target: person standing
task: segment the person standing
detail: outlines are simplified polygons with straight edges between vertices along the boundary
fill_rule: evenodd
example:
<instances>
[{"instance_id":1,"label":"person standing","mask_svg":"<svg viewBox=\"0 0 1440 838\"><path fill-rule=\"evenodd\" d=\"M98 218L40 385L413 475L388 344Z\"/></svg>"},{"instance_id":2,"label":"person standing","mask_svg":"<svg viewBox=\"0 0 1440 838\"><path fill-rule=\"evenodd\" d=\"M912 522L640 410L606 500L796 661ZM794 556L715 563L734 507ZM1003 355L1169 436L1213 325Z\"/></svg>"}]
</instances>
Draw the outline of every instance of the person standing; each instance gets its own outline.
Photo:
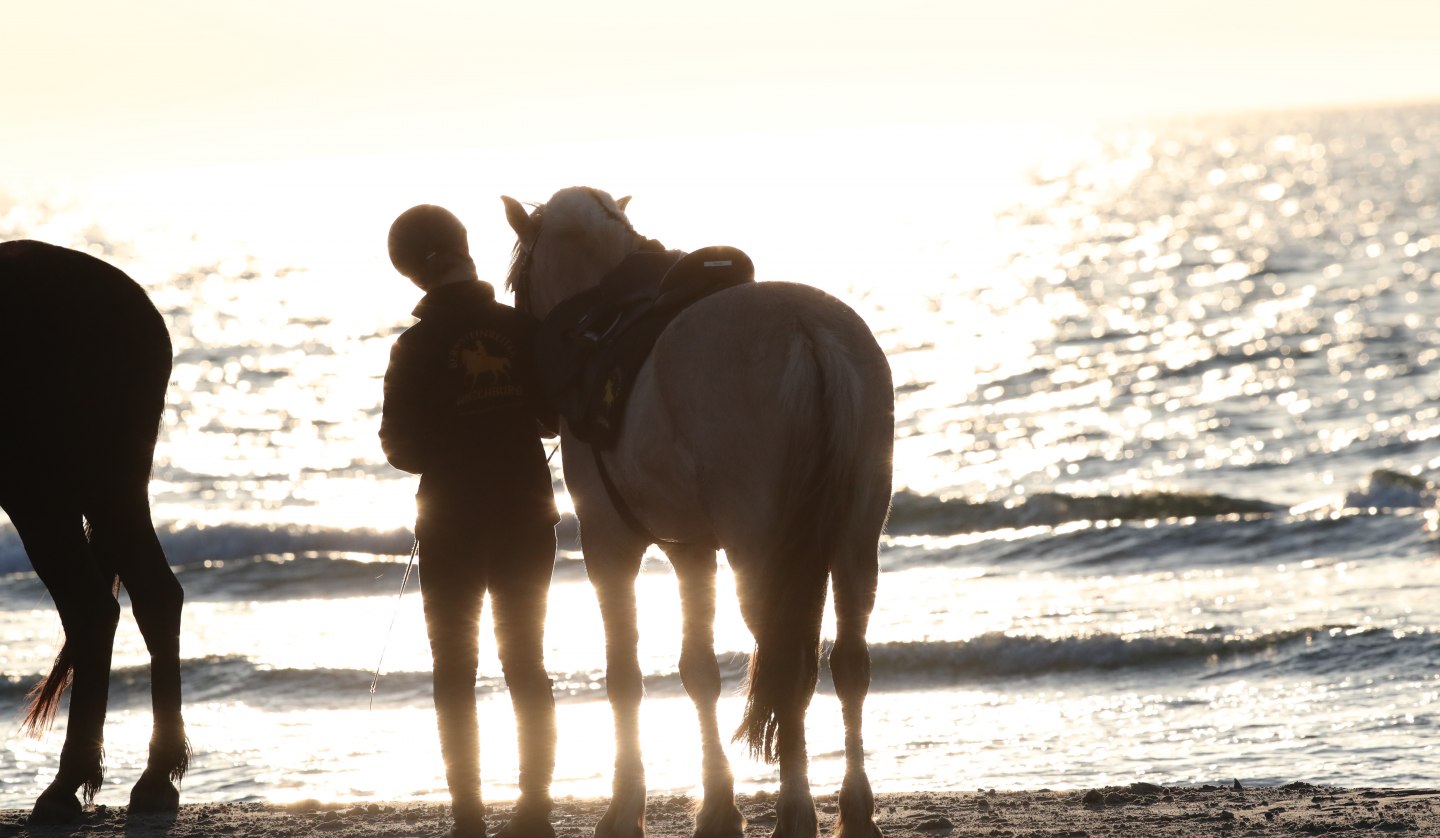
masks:
<instances>
[{"instance_id":1,"label":"person standing","mask_svg":"<svg viewBox=\"0 0 1440 838\"><path fill-rule=\"evenodd\" d=\"M420 475L415 526L422 597L433 662L434 697L439 734L454 817L453 836L485 836L485 812L480 792L479 736L475 696L479 622L484 595L491 595L499 657L516 716L521 794L511 821L501 831L509 838L552 838L550 787L556 743L554 702L542 655L547 595L554 563L557 513L541 436L554 436L542 427L531 349L536 321L495 299L493 287L477 278L464 226L448 209L426 204L413 207L394 219L387 244L393 266L426 293L412 313L420 320L397 338L385 376L380 440L387 460L396 468Z\"/></svg>"}]
</instances>

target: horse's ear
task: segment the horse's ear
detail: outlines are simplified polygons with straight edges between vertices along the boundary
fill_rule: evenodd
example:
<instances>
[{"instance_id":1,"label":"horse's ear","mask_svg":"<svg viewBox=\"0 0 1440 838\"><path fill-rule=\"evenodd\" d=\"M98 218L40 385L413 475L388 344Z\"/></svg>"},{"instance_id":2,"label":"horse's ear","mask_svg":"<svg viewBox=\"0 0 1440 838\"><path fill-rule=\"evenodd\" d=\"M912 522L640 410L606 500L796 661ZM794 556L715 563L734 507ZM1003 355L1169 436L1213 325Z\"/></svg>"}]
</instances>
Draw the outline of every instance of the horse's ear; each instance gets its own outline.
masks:
<instances>
[{"instance_id":1,"label":"horse's ear","mask_svg":"<svg viewBox=\"0 0 1440 838\"><path fill-rule=\"evenodd\" d=\"M627 195L616 200L616 205L623 213L632 197Z\"/></svg>"},{"instance_id":2,"label":"horse's ear","mask_svg":"<svg viewBox=\"0 0 1440 838\"><path fill-rule=\"evenodd\" d=\"M507 221L515 232L523 246L529 247L533 239L533 220L522 204L511 197L502 195L501 199L505 207Z\"/></svg>"}]
</instances>

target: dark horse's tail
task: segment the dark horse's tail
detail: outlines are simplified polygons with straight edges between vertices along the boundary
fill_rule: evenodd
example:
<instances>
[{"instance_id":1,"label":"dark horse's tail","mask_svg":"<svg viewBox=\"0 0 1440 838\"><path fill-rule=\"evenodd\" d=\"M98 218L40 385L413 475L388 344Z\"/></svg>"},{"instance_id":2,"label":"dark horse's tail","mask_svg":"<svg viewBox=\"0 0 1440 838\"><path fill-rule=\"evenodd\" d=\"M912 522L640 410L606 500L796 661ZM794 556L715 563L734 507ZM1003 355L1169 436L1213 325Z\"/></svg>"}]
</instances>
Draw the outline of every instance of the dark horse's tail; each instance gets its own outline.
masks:
<instances>
[{"instance_id":1,"label":"dark horse's tail","mask_svg":"<svg viewBox=\"0 0 1440 838\"><path fill-rule=\"evenodd\" d=\"M74 667L72 646L67 636L62 644L49 673L44 677L27 693L26 702L20 724L20 733L36 738L42 736L52 725L59 710L63 693L71 683ZM118 574L113 576L112 593L118 595L120 580Z\"/></svg>"},{"instance_id":2,"label":"dark horse's tail","mask_svg":"<svg viewBox=\"0 0 1440 838\"><path fill-rule=\"evenodd\" d=\"M58 711L64 690L69 686L73 673L71 646L67 640L62 645L49 673L29 691L20 729L22 733L37 738L50 728Z\"/></svg>"},{"instance_id":3,"label":"dark horse's tail","mask_svg":"<svg viewBox=\"0 0 1440 838\"><path fill-rule=\"evenodd\" d=\"M880 350L858 353L830 329L802 323L802 337L788 365L781 391L790 403L781 407L794 417L786 484L777 513L782 534L741 596L751 599L756 646L748 665L746 711L734 739L746 742L753 756L775 762L781 734L790 725L802 725L819 673L820 629L831 565L849 551L873 551L889 505L893 419L889 369Z\"/></svg>"}]
</instances>

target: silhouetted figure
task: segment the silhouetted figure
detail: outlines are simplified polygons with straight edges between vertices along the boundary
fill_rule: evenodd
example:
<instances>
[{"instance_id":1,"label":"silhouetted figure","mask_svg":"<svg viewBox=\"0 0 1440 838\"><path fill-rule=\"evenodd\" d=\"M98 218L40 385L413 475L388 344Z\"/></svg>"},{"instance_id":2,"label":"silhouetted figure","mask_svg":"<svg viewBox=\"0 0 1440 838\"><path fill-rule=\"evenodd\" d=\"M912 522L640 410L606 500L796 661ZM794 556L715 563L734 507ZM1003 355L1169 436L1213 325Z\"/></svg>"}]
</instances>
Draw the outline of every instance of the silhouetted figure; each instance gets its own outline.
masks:
<instances>
[{"instance_id":1,"label":"silhouetted figure","mask_svg":"<svg viewBox=\"0 0 1440 838\"><path fill-rule=\"evenodd\" d=\"M434 696L441 745L455 821L451 835L485 837L475 693L478 626L484 594L491 596L499 655L517 720L521 796L512 819L501 832L510 838L552 838L550 787L554 764L555 720L551 685L542 659L547 594L554 562L556 509L532 395L531 350L535 321L496 301L491 285L477 280L464 226L444 208L422 204L398 216L389 233L389 253L396 268L427 293L412 313L421 320L397 339L386 375L381 440L388 461L397 468L421 475L416 526L422 594L433 661Z\"/></svg>"},{"instance_id":2,"label":"silhouetted figure","mask_svg":"<svg viewBox=\"0 0 1440 838\"><path fill-rule=\"evenodd\" d=\"M166 560L152 524L148 494L149 475L171 369L171 345L163 319L140 286L116 268L86 254L34 241L0 242L0 504L13 522L35 571L55 599L66 639L50 673L34 690L21 726L38 735L53 721L66 685L72 686L66 734L56 778L35 801L31 823L76 820L83 810L78 791L90 802L102 784L103 733L113 640L121 609L115 596L123 584L151 657L154 726L148 762L130 797L131 811L172 811L178 808L177 782L188 768L189 749L181 713L179 637L183 592Z\"/></svg>"}]
</instances>

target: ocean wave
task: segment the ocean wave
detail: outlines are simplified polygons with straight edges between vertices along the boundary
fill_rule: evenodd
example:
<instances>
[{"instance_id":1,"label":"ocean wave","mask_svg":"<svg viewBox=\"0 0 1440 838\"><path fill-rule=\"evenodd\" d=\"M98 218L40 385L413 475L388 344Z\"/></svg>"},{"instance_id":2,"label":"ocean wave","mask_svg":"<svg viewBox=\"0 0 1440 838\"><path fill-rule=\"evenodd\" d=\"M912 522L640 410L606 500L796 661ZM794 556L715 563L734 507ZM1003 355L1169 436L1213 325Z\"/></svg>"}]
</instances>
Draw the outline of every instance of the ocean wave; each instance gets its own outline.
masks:
<instances>
[{"instance_id":1,"label":"ocean wave","mask_svg":"<svg viewBox=\"0 0 1440 838\"><path fill-rule=\"evenodd\" d=\"M188 602L268 602L365 596L392 596L399 593L409 560L402 556L359 558L318 553L291 556L277 555L210 561L176 566L175 570ZM13 575L0 590L0 606L30 607L48 597L42 584L33 573ZM555 575L556 581L584 578L583 564L577 559L564 554L556 558ZM412 593L418 590L418 581L412 578L408 587Z\"/></svg>"},{"instance_id":2,"label":"ocean wave","mask_svg":"<svg viewBox=\"0 0 1440 838\"><path fill-rule=\"evenodd\" d=\"M983 569L986 574L1027 572L1099 573L1185 571L1201 568L1283 564L1310 560L1363 561L1374 558L1427 558L1433 555L1437 539L1433 508L1404 503L1396 507L1374 504L1381 499L1372 496L1365 508L1348 508L1339 502L1286 512L1133 520L1085 520L968 532L950 536L892 534L880 558L883 571L954 564Z\"/></svg>"},{"instance_id":3,"label":"ocean wave","mask_svg":"<svg viewBox=\"0 0 1440 838\"><path fill-rule=\"evenodd\" d=\"M884 643L871 645L872 693L1060 676L1073 679L1108 678L1127 671L1146 678L1165 672L1189 673L1200 669L1202 677L1301 675L1312 677L1343 677L1352 671L1373 674L1386 667L1405 672L1440 664L1440 634L1425 631L1397 632L1391 629L1321 626L1250 635L1212 631L1175 635L1122 636L1111 634L1055 638L992 633L961 641ZM431 674L427 671L384 671L372 696L370 688L376 674L368 670L271 668L239 656L212 656L181 661L187 703L240 703L278 709L329 709L347 707L428 705L431 699ZM604 700L606 693L602 661L593 672L551 673L557 702ZM111 678L113 707L143 707L150 700L148 667L117 668ZM648 673L643 682L651 697L678 697L686 694L678 671ZM719 655L723 684L730 693L741 690L748 656L740 652ZM18 707L37 675L0 679L0 701ZM482 695L505 690L502 677L485 674L483 667L475 689ZM821 690L832 690L828 674L819 681Z\"/></svg>"},{"instance_id":4,"label":"ocean wave","mask_svg":"<svg viewBox=\"0 0 1440 838\"><path fill-rule=\"evenodd\" d=\"M946 535L1041 526L1053 526L1080 521L1114 521L1157 520L1244 515L1256 516L1285 511L1285 507L1263 501L1237 498L1216 494L1152 492L1115 496L1075 496L1059 493L1039 493L1017 501L987 501L945 500L901 490L894 495L887 531L893 535Z\"/></svg>"},{"instance_id":5,"label":"ocean wave","mask_svg":"<svg viewBox=\"0 0 1440 838\"><path fill-rule=\"evenodd\" d=\"M212 526L186 525L157 527L157 533L168 560L174 566L266 556L278 556L308 553L357 554L373 556L402 556L410 553L414 538L408 530L355 529L281 524L222 524ZM13 573L31 569L22 545L13 525L0 526L0 573Z\"/></svg>"},{"instance_id":6,"label":"ocean wave","mask_svg":"<svg viewBox=\"0 0 1440 838\"><path fill-rule=\"evenodd\" d=\"M1352 627L1311 627L1256 634L1233 634L1220 631L1194 632L1181 635L1126 636L1107 634L1053 638L989 633L965 641L879 644L871 646L872 676L880 685L925 685L987 679L1111 673L1121 670L1150 671L1194 667L1230 670L1239 665L1257 669L1285 666L1326 674L1371 666L1381 647L1397 659L1433 658L1440 649L1440 635L1418 632L1398 636L1390 629L1356 629Z\"/></svg>"},{"instance_id":7,"label":"ocean wave","mask_svg":"<svg viewBox=\"0 0 1440 838\"><path fill-rule=\"evenodd\" d=\"M1437 487L1433 481L1422 474L1410 474L1387 469L1375 470L1359 487L1347 492L1340 505L1342 509L1374 509L1378 510L1424 508L1434 509L1437 502Z\"/></svg>"},{"instance_id":8,"label":"ocean wave","mask_svg":"<svg viewBox=\"0 0 1440 838\"><path fill-rule=\"evenodd\" d=\"M1118 521L1267 514L1283 511L1283 507L1259 501L1212 495L1155 492L1113 497L1083 497L1052 493L1039 494L1018 502L945 500L901 490L894 496L888 531L892 535L946 535L1038 526L1052 526L1079 521ZM409 529L346 528L284 523L227 523L215 525L162 525L156 529L170 565L178 567L208 563L310 555L386 558L409 556L414 540ZM14 527L0 523L0 574L27 572L31 567ZM578 527L573 515L565 514L556 530L561 550L578 550Z\"/></svg>"},{"instance_id":9,"label":"ocean wave","mask_svg":"<svg viewBox=\"0 0 1440 838\"><path fill-rule=\"evenodd\" d=\"M1136 521L1075 522L1065 527L1037 526L946 536L891 536L882 547L880 559L883 572L952 565L983 569L986 575L1032 572L1080 574L1169 571L1178 573L1200 568L1282 564L1309 560L1362 561L1373 558L1430 557L1438 537L1430 513L1411 509L1383 510L1316 510L1303 515L1274 514ZM190 601L270 601L396 594L408 562L408 553L390 553L405 541L381 536L335 537L312 533L295 537L284 532L267 542L256 532L248 537L268 548L309 546L354 547L363 542L384 552L313 550L294 553L268 550L256 556L241 550L221 551L239 558L199 559L210 551L176 555L175 569ZM6 581L0 588L0 606L27 608L46 597L42 585L30 570L13 532L0 529L0 556L9 549ZM557 583L584 579L584 566L578 551L565 549L562 543L553 574Z\"/></svg>"},{"instance_id":10,"label":"ocean wave","mask_svg":"<svg viewBox=\"0 0 1440 838\"><path fill-rule=\"evenodd\" d=\"M1086 527L1016 543L1002 543L993 554L996 565L1019 562L1055 570L1116 572L1137 567L1178 571L1204 567L1266 565L1317 559L1361 560L1374 557L1425 553L1428 539L1422 518L1402 514L1353 512L1299 516L1273 516L1238 520L1207 519L1150 525L1132 524Z\"/></svg>"},{"instance_id":11,"label":"ocean wave","mask_svg":"<svg viewBox=\"0 0 1440 838\"><path fill-rule=\"evenodd\" d=\"M1058 567L1084 568L1173 554L1175 562L1204 565L1283 556L1299 545L1328 546L1330 536L1389 525L1361 522L1356 515L1436 509L1437 485L1434 473L1413 474L1381 469L1341 497L1292 508L1261 500L1215 494L1159 491L1113 496L1081 496L1044 492L1013 501L945 499L902 490L894 495L887 533L895 537L1013 533L993 544L965 548L967 564L1002 564L1019 559L1037 560ZM414 543L411 530L327 527L297 524L229 524L213 525L162 525L157 531L171 566L187 570L187 594L192 580L229 600L248 594L269 599L269 589L288 585L288 596L356 594L357 584L377 575L374 563L383 566L408 556ZM23 573L31 569L20 541L12 526L0 524L0 574ZM556 529L559 550L570 553L579 549L578 526L573 514L565 514ZM904 567L913 552L917 561L935 561L930 553L891 546L886 567ZM323 578L328 589L304 593L307 574ZM210 575L233 587L228 594L204 579ZM1414 528L1406 521L1395 532Z\"/></svg>"},{"instance_id":12,"label":"ocean wave","mask_svg":"<svg viewBox=\"0 0 1440 838\"><path fill-rule=\"evenodd\" d=\"M1317 512L1328 515L1354 510L1387 511L1413 509L1434 509L1440 501L1440 463L1432 463L1406 472L1379 468L1343 494L1298 508L1263 500L1208 493L1152 491L1110 496L1083 496L1045 491L1017 499L976 501L961 499L943 499L902 490L894 494L887 532L893 535L953 535L1035 527L1053 527L1079 522L1173 521L1182 519L1235 518L1253 519L1291 512L1303 515Z\"/></svg>"},{"instance_id":13,"label":"ocean wave","mask_svg":"<svg viewBox=\"0 0 1440 838\"><path fill-rule=\"evenodd\" d=\"M160 525L156 530L170 565L180 567L197 564L307 555L347 555L378 558L406 557L411 553L414 540L411 530L326 527L295 524L249 524L232 523L216 525ZM0 574L29 571L30 566L21 542L13 526L0 524ZM578 529L572 516L565 515L556 530L561 549L578 547Z\"/></svg>"}]
</instances>

